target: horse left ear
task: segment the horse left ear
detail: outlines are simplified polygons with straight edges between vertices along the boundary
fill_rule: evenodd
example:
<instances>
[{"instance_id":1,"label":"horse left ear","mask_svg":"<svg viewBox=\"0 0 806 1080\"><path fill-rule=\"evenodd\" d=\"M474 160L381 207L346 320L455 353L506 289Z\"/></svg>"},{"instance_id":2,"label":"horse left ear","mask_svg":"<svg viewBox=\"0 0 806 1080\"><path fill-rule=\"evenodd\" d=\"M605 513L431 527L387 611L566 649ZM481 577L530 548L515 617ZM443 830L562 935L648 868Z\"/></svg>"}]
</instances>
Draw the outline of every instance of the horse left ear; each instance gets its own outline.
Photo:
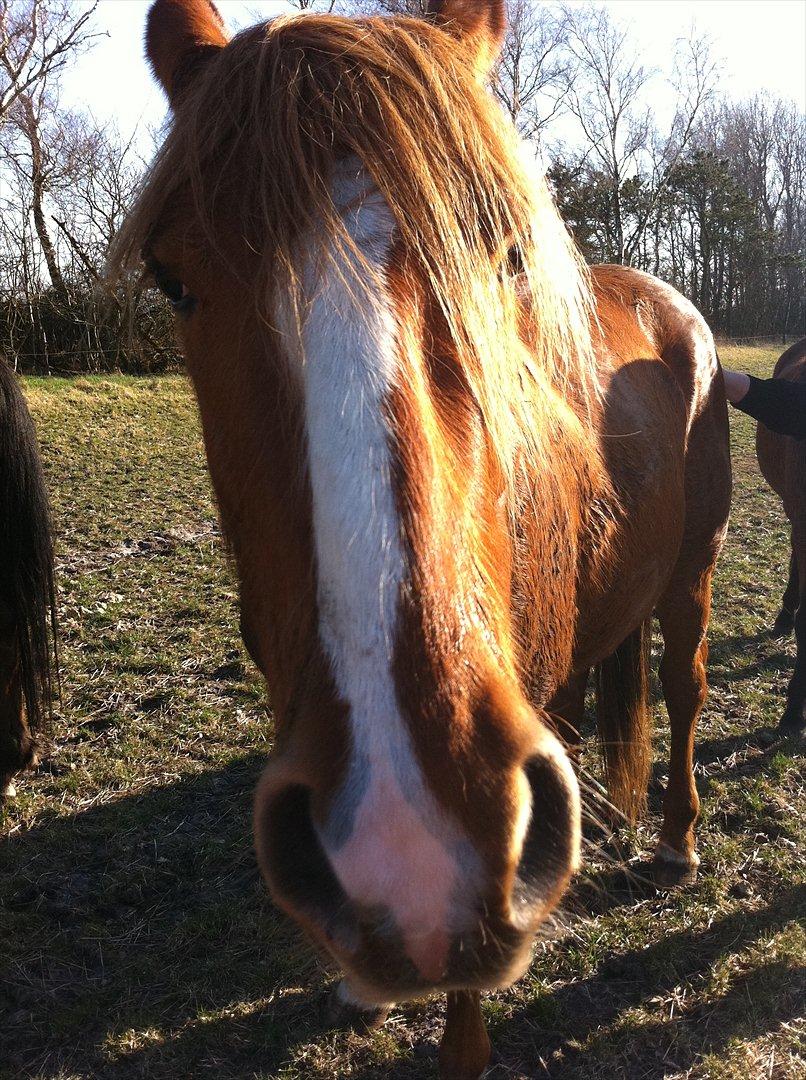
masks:
<instances>
[{"instance_id":1,"label":"horse left ear","mask_svg":"<svg viewBox=\"0 0 806 1080\"><path fill-rule=\"evenodd\" d=\"M438 25L461 40L471 50L473 65L480 79L486 78L498 57L506 32L506 13L504 0L427 0L427 15Z\"/></svg>"},{"instance_id":2,"label":"horse left ear","mask_svg":"<svg viewBox=\"0 0 806 1080\"><path fill-rule=\"evenodd\" d=\"M157 79L165 91L172 106L176 104L178 98L201 66L229 42L221 15L212 0L156 0L149 11L145 37L146 55Z\"/></svg>"}]
</instances>

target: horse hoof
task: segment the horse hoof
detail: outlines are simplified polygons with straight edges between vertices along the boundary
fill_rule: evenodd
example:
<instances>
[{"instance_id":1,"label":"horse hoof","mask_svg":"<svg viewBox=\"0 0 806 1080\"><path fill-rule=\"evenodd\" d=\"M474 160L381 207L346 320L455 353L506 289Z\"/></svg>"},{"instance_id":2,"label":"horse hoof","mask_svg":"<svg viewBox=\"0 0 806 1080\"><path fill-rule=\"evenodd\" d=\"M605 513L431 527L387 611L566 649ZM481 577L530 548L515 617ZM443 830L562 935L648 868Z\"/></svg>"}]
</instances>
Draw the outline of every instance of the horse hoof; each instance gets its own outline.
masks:
<instances>
[{"instance_id":1,"label":"horse hoof","mask_svg":"<svg viewBox=\"0 0 806 1080\"><path fill-rule=\"evenodd\" d=\"M786 637L792 634L794 629L794 616L790 613L782 610L777 616L769 634L774 638L779 638Z\"/></svg>"},{"instance_id":2,"label":"horse hoof","mask_svg":"<svg viewBox=\"0 0 806 1080\"><path fill-rule=\"evenodd\" d=\"M806 721L802 715L789 716L786 712L782 717L776 730L777 738L798 739L806 736Z\"/></svg>"},{"instance_id":3,"label":"horse hoof","mask_svg":"<svg viewBox=\"0 0 806 1080\"><path fill-rule=\"evenodd\" d=\"M17 790L14 783L10 778L4 782L0 780L0 804L7 800L13 799L17 795Z\"/></svg>"},{"instance_id":4,"label":"horse hoof","mask_svg":"<svg viewBox=\"0 0 806 1080\"><path fill-rule=\"evenodd\" d=\"M492 1059L486 1064L480 1067L474 1066L467 1068L466 1067L441 1064L439 1070L439 1080L481 1080L486 1074L488 1069L492 1064Z\"/></svg>"},{"instance_id":5,"label":"horse hoof","mask_svg":"<svg viewBox=\"0 0 806 1080\"><path fill-rule=\"evenodd\" d=\"M688 856L676 851L663 842L658 847L652 865L652 877L657 890L666 890L696 882L700 858L694 853Z\"/></svg>"},{"instance_id":6,"label":"horse hoof","mask_svg":"<svg viewBox=\"0 0 806 1080\"><path fill-rule=\"evenodd\" d=\"M352 1030L362 1032L376 1030L383 1026L390 1012L390 1005L367 1005L354 1000L342 981L326 995L323 1005L322 1018L325 1026L330 1029Z\"/></svg>"}]
</instances>

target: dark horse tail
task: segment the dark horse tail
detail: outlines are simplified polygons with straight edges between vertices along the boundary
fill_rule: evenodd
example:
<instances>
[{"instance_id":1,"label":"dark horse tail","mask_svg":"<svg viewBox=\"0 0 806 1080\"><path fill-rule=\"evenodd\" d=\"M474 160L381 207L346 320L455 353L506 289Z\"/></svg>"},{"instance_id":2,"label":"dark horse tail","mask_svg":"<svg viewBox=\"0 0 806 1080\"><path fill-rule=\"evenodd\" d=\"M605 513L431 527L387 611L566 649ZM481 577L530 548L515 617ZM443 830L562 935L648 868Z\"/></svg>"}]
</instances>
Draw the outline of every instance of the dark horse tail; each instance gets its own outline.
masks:
<instances>
[{"instance_id":1,"label":"dark horse tail","mask_svg":"<svg viewBox=\"0 0 806 1080\"><path fill-rule=\"evenodd\" d=\"M651 618L648 618L626 638L613 654L597 666L595 676L598 734L602 749L609 800L630 822L635 822L645 808L651 761L652 724L649 703L649 674L651 639Z\"/></svg>"},{"instance_id":2,"label":"dark horse tail","mask_svg":"<svg viewBox=\"0 0 806 1080\"><path fill-rule=\"evenodd\" d=\"M8 611L15 624L21 689L29 727L35 730L50 711L56 664L56 620L53 543L49 504L34 426L15 374L0 357L0 605Z\"/></svg>"}]
</instances>

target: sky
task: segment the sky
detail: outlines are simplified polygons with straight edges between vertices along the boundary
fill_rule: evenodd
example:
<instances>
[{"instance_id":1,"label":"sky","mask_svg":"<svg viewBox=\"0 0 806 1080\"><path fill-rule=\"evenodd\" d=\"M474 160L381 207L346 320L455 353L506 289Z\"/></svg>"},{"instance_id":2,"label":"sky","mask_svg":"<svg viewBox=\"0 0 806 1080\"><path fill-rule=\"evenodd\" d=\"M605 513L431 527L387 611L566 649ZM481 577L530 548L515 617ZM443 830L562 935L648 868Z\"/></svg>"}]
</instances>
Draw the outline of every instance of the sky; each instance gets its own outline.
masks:
<instances>
[{"instance_id":1,"label":"sky","mask_svg":"<svg viewBox=\"0 0 806 1080\"><path fill-rule=\"evenodd\" d=\"M721 88L729 97L744 98L764 89L797 101L806 112L806 0L610 0L605 4L616 19L629 24L646 67L663 67L671 56L675 40L688 34L692 28L712 39L714 51L725 64ZM106 34L63 80L62 100L66 105L87 107L99 120L113 119L126 137L138 126L157 128L165 116L165 103L143 60L143 27L151 0L101 0L96 17L97 28ZM230 29L236 30L288 10L284 0L215 0ZM657 94L669 95L673 92L658 82ZM571 0L584 5L591 0Z\"/></svg>"}]
</instances>

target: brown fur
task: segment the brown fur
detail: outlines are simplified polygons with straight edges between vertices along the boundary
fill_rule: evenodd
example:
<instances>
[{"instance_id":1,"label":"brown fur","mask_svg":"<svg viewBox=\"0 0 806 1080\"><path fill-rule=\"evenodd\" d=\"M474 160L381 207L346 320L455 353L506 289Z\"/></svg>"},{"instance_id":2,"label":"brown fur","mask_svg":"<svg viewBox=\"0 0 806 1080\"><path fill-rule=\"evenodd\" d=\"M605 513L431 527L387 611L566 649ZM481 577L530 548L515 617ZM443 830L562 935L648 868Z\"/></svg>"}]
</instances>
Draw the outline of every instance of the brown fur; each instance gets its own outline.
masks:
<instances>
[{"instance_id":1,"label":"brown fur","mask_svg":"<svg viewBox=\"0 0 806 1080\"><path fill-rule=\"evenodd\" d=\"M278 902L374 993L422 992L368 913L339 897L307 827L296 833L308 799L314 820L322 820L348 753L348 727L318 640L311 512L295 365L305 362L270 325L277 297L303 322L307 300L297 249L302 234L346 250L352 245L326 187L335 162L349 153L362 159L397 222L397 243L384 274L367 269L366 290L385 289L395 310L400 378L386 405L393 440L394 487L407 557L392 664L398 699L429 789L484 860L483 920L440 987L451 990L506 982L527 954L533 926L557 903L573 869L579 827L565 774L553 759L549 712L578 707L585 672L616 654L599 680L613 794L629 813L644 799L649 738L642 648L629 644L656 609L664 636L662 678L672 726L672 756L657 869L664 881L693 874L697 800L692 777L693 728L705 693L704 662L711 571L724 534L729 492L726 406L709 331L682 297L647 276L617 266L585 271L541 182L530 180L509 129L480 85L500 35L501 3L459 0L441 6L432 23L408 19L283 18L246 32L222 48L214 21L201 43L176 30L176 0L159 0L151 14L152 62L170 93L174 70L204 56L175 104L174 126L112 256L124 268L145 253L185 284L197 307L178 324L200 408L211 475L240 576L245 639L272 688L279 746L255 797L258 856ZM517 925L511 910L524 856L511 848L525 774L532 777L538 890L529 896L529 924ZM487 1051L478 1033L477 999L456 996L443 1058L473 1070ZM304 839L308 895L291 877ZM184 0L191 29L199 25L205 0ZM526 272L516 280L509 273L507 254L514 245ZM462 1030L475 1032L472 1062L461 1053Z\"/></svg>"},{"instance_id":2,"label":"brown fur","mask_svg":"<svg viewBox=\"0 0 806 1080\"><path fill-rule=\"evenodd\" d=\"M195 77L200 66L226 44L227 39L220 14L211 0L205 0L190 7L181 0L163 0L158 28L149 23L146 38L146 48L155 77L161 82L172 102L177 102L183 90Z\"/></svg>"},{"instance_id":3,"label":"brown fur","mask_svg":"<svg viewBox=\"0 0 806 1080\"><path fill-rule=\"evenodd\" d=\"M762 474L781 500L791 527L791 551L789 577L781 609L775 623L775 632L781 634L795 630L797 647L795 668L787 691L787 703L780 725L784 733L797 734L806 730L806 605L804 601L806 593L806 445L804 441L773 433L760 422L757 426L757 457ZM777 362L773 374L775 378L801 383L806 382L806 337L785 351Z\"/></svg>"}]
</instances>

